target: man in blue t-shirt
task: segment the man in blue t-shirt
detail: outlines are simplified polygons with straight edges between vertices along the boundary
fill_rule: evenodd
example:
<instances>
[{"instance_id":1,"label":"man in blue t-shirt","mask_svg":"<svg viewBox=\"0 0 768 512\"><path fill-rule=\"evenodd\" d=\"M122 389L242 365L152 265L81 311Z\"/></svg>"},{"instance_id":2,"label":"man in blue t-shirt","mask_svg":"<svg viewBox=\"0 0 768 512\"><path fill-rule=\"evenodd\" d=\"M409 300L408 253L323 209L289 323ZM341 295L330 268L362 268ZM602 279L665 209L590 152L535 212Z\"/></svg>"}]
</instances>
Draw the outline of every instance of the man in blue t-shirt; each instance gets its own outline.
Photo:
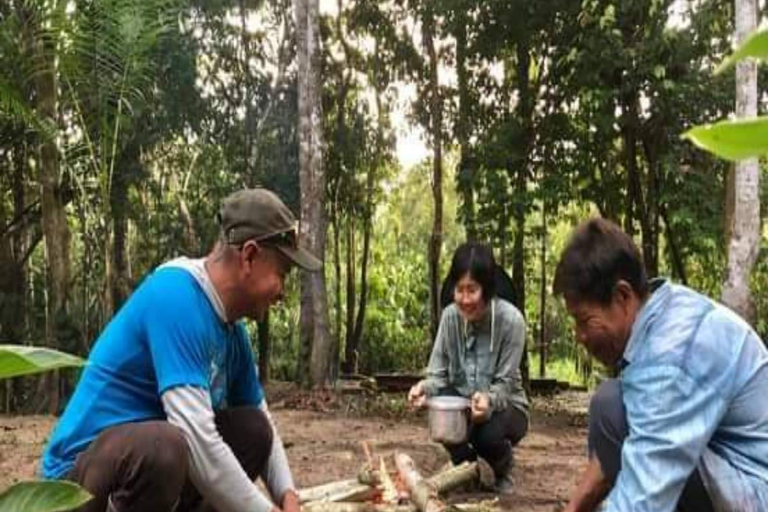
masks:
<instances>
[{"instance_id":1,"label":"man in blue t-shirt","mask_svg":"<svg viewBox=\"0 0 768 512\"><path fill-rule=\"evenodd\" d=\"M297 244L296 218L276 195L262 188L238 191L224 200L219 215L221 237L206 259L175 259L157 268L137 289L104 330L94 346L77 387L46 448L41 471L45 478L74 480L95 495L80 511L91 512L150 512L208 510L239 512L299 512L299 502L283 446L269 415L242 318L263 319L271 305L282 299L285 277L294 264L308 271L320 270L322 263ZM272 498L265 496L253 482L261 475Z\"/></svg>"}]
</instances>

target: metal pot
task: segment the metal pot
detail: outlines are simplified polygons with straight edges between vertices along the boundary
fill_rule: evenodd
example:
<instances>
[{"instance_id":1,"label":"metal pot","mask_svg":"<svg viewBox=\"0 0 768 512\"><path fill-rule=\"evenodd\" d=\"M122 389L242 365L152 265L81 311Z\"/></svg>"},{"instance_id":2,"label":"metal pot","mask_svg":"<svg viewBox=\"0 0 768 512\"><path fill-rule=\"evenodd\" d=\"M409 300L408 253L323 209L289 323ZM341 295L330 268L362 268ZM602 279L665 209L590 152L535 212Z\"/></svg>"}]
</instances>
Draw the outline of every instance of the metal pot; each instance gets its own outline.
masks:
<instances>
[{"instance_id":1,"label":"metal pot","mask_svg":"<svg viewBox=\"0 0 768 512\"><path fill-rule=\"evenodd\" d=\"M430 437L433 441L445 444L459 444L467 441L468 431L468 413L470 406L469 398L450 396L438 396L430 398L427 402Z\"/></svg>"}]
</instances>

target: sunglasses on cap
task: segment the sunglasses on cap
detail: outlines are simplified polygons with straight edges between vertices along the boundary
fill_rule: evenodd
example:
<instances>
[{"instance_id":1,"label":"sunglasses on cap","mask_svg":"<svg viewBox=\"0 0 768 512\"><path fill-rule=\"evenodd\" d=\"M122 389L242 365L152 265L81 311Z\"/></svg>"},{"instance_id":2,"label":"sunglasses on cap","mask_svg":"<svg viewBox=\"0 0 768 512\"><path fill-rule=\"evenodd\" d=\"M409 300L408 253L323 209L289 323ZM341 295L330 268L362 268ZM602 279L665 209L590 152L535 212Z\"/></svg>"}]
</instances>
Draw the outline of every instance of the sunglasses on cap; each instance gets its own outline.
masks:
<instances>
[{"instance_id":1,"label":"sunglasses on cap","mask_svg":"<svg viewBox=\"0 0 768 512\"><path fill-rule=\"evenodd\" d=\"M298 231L296 227L293 227L288 230L260 237L253 238L237 243L230 243L230 245L237 247L240 249L249 241L253 241L265 246L277 246L288 247L296 249L298 246Z\"/></svg>"}]
</instances>

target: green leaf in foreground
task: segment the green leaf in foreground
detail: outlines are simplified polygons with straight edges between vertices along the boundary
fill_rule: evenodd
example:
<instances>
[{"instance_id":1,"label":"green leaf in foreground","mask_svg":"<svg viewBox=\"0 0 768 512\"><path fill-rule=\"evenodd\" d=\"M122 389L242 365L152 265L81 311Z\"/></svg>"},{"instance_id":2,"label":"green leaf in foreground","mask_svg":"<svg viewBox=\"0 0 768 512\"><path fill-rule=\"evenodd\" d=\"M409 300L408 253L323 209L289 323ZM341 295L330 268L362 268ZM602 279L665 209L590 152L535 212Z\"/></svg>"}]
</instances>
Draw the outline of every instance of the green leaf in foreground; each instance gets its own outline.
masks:
<instances>
[{"instance_id":1,"label":"green leaf in foreground","mask_svg":"<svg viewBox=\"0 0 768 512\"><path fill-rule=\"evenodd\" d=\"M699 147L725 159L733 161L768 155L768 116L756 118L722 121L715 124L694 127L683 134L682 138L690 140Z\"/></svg>"},{"instance_id":2,"label":"green leaf in foreground","mask_svg":"<svg viewBox=\"0 0 768 512\"><path fill-rule=\"evenodd\" d=\"M8 488L0 494L0 512L50 512L69 511L79 507L91 499L91 495L75 483L64 481L32 481L18 483Z\"/></svg>"},{"instance_id":3,"label":"green leaf in foreground","mask_svg":"<svg viewBox=\"0 0 768 512\"><path fill-rule=\"evenodd\" d=\"M738 49L717 67L715 74L722 73L734 65L739 61L750 57L764 60L768 60L768 29L764 29L753 33L744 41Z\"/></svg>"},{"instance_id":4,"label":"green leaf in foreground","mask_svg":"<svg viewBox=\"0 0 768 512\"><path fill-rule=\"evenodd\" d=\"M85 364L84 359L54 350L40 347L9 345L0 345L0 378L7 378L37 373L64 367L79 367Z\"/></svg>"}]
</instances>

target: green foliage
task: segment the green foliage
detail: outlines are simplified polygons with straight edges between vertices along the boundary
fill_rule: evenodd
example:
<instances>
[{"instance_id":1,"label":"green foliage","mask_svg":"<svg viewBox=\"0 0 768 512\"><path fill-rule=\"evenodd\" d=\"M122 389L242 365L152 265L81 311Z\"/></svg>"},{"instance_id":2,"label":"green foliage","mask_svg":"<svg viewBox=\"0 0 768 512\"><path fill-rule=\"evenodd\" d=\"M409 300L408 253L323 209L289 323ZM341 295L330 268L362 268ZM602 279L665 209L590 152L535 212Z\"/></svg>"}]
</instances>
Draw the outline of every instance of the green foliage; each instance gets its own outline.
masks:
<instances>
[{"instance_id":1,"label":"green foliage","mask_svg":"<svg viewBox=\"0 0 768 512\"><path fill-rule=\"evenodd\" d=\"M644 251L658 252L658 274L673 276L712 296L719 296L724 260L723 207L727 164L678 137L687 128L721 120L733 109L732 77L713 74L715 63L725 60L733 31L732 3L719 1L603 0L529 2L342 0L340 13L323 18L323 106L328 184L326 210L333 225L327 235L326 271L333 333L339 341L337 359L342 359L348 326L334 322L336 312L346 319L348 292L360 299L364 232L371 227L366 314L359 346L359 369L366 372L422 370L430 350L426 258L432 215L429 165L402 170L395 160L396 119L429 127L428 56L419 33L426 9L434 16L443 122L445 184L445 203L442 275L472 220L475 236L492 244L501 263L511 272L517 237L523 236L523 277L529 348L535 353L539 335L541 275L545 270L545 294L567 234L579 219L600 213L631 230ZM67 204L73 273L68 304L72 336L60 346L83 354L113 313L102 306L121 257L129 290L161 262L179 255L202 256L218 236L216 214L221 198L242 186L265 185L277 191L299 213L295 38L290 1L240 2L168 0L98 0L87 2L50 2L14 0L0 4L0 229L12 228L0 241L0 268L23 269L18 289L0 274L0 298L24 304L24 322L0 325L4 339L40 339L45 333L48 283L39 217L39 140L45 133L35 115L35 44L45 41L57 64L58 116L53 130L61 154L62 196ZM284 304L270 314L273 378L294 379L299 349L299 275L290 276ZM559 302L547 297L545 323L552 372L586 371L591 363L572 337L572 328ZM768 309L768 270L762 253L752 280L760 319ZM756 56L765 43L763 34L752 38L744 54ZM126 231L120 256L114 230L122 221ZM333 236L339 234L340 269L336 276ZM540 267L542 231L547 232L545 268ZM631 192L632 169L641 193ZM674 10L682 12L683 24L669 16ZM757 327L763 337L768 331L764 321ZM705 138L717 130L702 128ZM401 94L415 89L415 99Z\"/></svg>"},{"instance_id":2,"label":"green foliage","mask_svg":"<svg viewBox=\"0 0 768 512\"><path fill-rule=\"evenodd\" d=\"M0 345L0 379L38 373L60 368L84 366L85 362L80 358L55 350L40 347L8 345Z\"/></svg>"},{"instance_id":3,"label":"green foliage","mask_svg":"<svg viewBox=\"0 0 768 512\"><path fill-rule=\"evenodd\" d=\"M72 510L82 505L91 499L91 494L74 483L63 481L35 481L18 483L0 493L0 509L4 512L55 512ZM85 362L77 357L50 349L26 346L0 345L0 379L29 375L60 368L82 366Z\"/></svg>"},{"instance_id":4,"label":"green foliage","mask_svg":"<svg viewBox=\"0 0 768 512\"><path fill-rule=\"evenodd\" d=\"M730 56L716 69L715 73L718 74L728 70L738 62L747 58L754 58L764 60L768 60L768 28L761 31L756 31L747 38L734 53Z\"/></svg>"},{"instance_id":5,"label":"green foliage","mask_svg":"<svg viewBox=\"0 0 768 512\"><path fill-rule=\"evenodd\" d=\"M18 483L8 488L0 494L0 509L4 512L61 512L76 509L91 499L90 493L73 483L65 481L33 481Z\"/></svg>"},{"instance_id":6,"label":"green foliage","mask_svg":"<svg viewBox=\"0 0 768 512\"><path fill-rule=\"evenodd\" d=\"M684 133L682 137L688 139L698 146L722 158L734 161L768 155L768 117L760 117L755 119L741 119L722 121L712 125L697 126ZM737 62L750 57L766 60L768 56L768 30L757 31L747 38L737 50L717 68L716 75L730 68Z\"/></svg>"},{"instance_id":7,"label":"green foliage","mask_svg":"<svg viewBox=\"0 0 768 512\"><path fill-rule=\"evenodd\" d=\"M768 155L768 117L751 119L743 119L723 121L709 125L697 126L684 133L683 137L690 140L699 147L727 160L736 161L756 156Z\"/></svg>"}]
</instances>

